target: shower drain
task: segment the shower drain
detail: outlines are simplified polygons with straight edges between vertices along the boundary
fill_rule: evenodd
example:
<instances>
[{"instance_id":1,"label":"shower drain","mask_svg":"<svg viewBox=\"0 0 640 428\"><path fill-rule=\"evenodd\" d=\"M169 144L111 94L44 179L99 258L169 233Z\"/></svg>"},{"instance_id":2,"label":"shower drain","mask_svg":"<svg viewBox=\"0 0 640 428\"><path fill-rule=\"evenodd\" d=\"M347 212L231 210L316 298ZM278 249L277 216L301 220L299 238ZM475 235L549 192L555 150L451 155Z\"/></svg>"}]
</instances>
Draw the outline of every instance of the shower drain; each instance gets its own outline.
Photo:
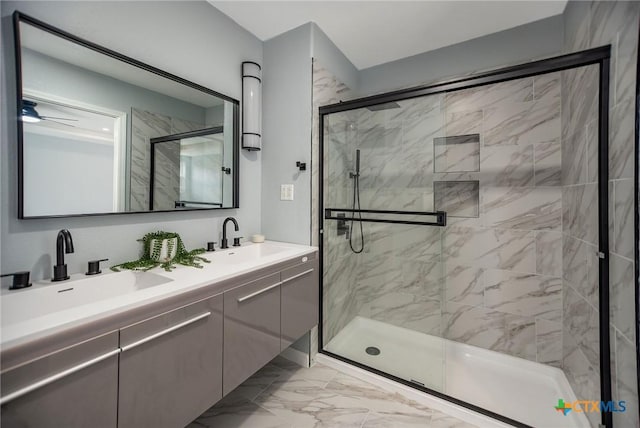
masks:
<instances>
[{"instance_id":1,"label":"shower drain","mask_svg":"<svg viewBox=\"0 0 640 428\"><path fill-rule=\"evenodd\" d=\"M367 354L375 356L379 355L381 351L380 350L380 349L376 347L370 346L371 347L367 347L365 351L366 351Z\"/></svg>"}]
</instances>

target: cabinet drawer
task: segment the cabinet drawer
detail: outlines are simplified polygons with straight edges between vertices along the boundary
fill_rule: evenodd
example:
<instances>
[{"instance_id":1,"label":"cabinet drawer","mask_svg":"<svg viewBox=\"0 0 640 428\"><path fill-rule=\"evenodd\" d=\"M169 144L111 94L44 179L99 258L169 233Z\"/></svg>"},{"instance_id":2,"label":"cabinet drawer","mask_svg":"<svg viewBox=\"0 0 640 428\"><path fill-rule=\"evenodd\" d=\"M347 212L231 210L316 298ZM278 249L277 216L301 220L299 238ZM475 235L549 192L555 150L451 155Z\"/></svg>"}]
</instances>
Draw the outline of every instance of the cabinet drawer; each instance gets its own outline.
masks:
<instances>
[{"instance_id":1,"label":"cabinet drawer","mask_svg":"<svg viewBox=\"0 0 640 428\"><path fill-rule=\"evenodd\" d=\"M288 347L318 323L319 311L319 281L318 264L315 260L286 270L281 273L282 282L281 289L281 349L283 350Z\"/></svg>"},{"instance_id":2,"label":"cabinet drawer","mask_svg":"<svg viewBox=\"0 0 640 428\"><path fill-rule=\"evenodd\" d=\"M226 395L256 371L280 353L280 274L278 273L257 280L228 291L224 293L224 308L225 312L224 331L224 365L223 390Z\"/></svg>"},{"instance_id":3,"label":"cabinet drawer","mask_svg":"<svg viewBox=\"0 0 640 428\"><path fill-rule=\"evenodd\" d=\"M153 426L155 428L185 426L222 397L222 346L223 320L222 316L223 296L219 295L168 312L125 328L121 330L121 341L118 428Z\"/></svg>"},{"instance_id":4,"label":"cabinet drawer","mask_svg":"<svg viewBox=\"0 0 640 428\"><path fill-rule=\"evenodd\" d=\"M1 416L1 425L8 427L43 427L47 426L66 427L117 427L117 397L118 355L120 351L118 347L118 332L112 332L66 348L2 373L1 378L2 401Z\"/></svg>"}]
</instances>

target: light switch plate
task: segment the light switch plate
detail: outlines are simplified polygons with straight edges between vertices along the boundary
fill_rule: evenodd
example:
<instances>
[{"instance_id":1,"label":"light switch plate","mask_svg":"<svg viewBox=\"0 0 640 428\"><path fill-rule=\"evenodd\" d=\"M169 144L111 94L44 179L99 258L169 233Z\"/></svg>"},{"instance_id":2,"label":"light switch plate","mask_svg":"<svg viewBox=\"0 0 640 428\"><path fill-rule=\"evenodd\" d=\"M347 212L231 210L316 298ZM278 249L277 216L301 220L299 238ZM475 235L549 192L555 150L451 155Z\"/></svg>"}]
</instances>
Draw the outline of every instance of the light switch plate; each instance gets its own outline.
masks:
<instances>
[{"instance_id":1,"label":"light switch plate","mask_svg":"<svg viewBox=\"0 0 640 428\"><path fill-rule=\"evenodd\" d=\"M285 201L293 201L294 199L294 185L292 184L281 184L280 200Z\"/></svg>"}]
</instances>

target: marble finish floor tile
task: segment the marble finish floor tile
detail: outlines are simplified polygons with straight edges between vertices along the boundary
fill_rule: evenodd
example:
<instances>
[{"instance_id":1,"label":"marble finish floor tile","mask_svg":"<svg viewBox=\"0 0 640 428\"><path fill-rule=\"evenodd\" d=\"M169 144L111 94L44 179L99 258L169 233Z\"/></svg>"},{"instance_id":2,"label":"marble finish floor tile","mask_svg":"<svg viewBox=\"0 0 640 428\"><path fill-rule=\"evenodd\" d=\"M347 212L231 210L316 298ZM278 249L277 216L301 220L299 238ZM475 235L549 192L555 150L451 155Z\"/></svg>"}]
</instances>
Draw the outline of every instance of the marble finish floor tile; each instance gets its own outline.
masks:
<instances>
[{"instance_id":1,"label":"marble finish floor tile","mask_svg":"<svg viewBox=\"0 0 640 428\"><path fill-rule=\"evenodd\" d=\"M248 379L234 390L232 394L243 397L250 400L254 399L262 392L266 389L275 381L285 374L285 371L274 364L268 364L268 365L257 371L252 377Z\"/></svg>"},{"instance_id":2,"label":"marble finish floor tile","mask_svg":"<svg viewBox=\"0 0 640 428\"><path fill-rule=\"evenodd\" d=\"M247 399L235 400L228 400L225 398L216 405L208 410L186 427L189 428L200 428L204 427L229 428L291 428L291 423L278 417L274 414Z\"/></svg>"},{"instance_id":3,"label":"marble finish floor tile","mask_svg":"<svg viewBox=\"0 0 640 428\"><path fill-rule=\"evenodd\" d=\"M434 411L431 420L430 428L477 428L476 426L446 414L438 411Z\"/></svg>"},{"instance_id":4,"label":"marble finish floor tile","mask_svg":"<svg viewBox=\"0 0 640 428\"><path fill-rule=\"evenodd\" d=\"M381 428L386 427L403 428L426 427L451 428L478 428L456 418L424 406L398 394L386 391L366 382L342 373L319 363L310 368L303 368L281 357L276 358L192 422L187 428L344 428Z\"/></svg>"},{"instance_id":5,"label":"marble finish floor tile","mask_svg":"<svg viewBox=\"0 0 640 428\"><path fill-rule=\"evenodd\" d=\"M339 395L344 403L348 403L352 406L358 408L363 407L375 412L398 412L407 414L422 415L430 415L432 410L397 393L392 393L379 388L369 383L342 373L338 373L325 389L325 391Z\"/></svg>"},{"instance_id":6,"label":"marble finish floor tile","mask_svg":"<svg viewBox=\"0 0 640 428\"><path fill-rule=\"evenodd\" d=\"M400 413L380 413L372 412L367 417L362 426L362 428L390 428L388 427L401 428L431 427L429 423L432 416Z\"/></svg>"}]
</instances>

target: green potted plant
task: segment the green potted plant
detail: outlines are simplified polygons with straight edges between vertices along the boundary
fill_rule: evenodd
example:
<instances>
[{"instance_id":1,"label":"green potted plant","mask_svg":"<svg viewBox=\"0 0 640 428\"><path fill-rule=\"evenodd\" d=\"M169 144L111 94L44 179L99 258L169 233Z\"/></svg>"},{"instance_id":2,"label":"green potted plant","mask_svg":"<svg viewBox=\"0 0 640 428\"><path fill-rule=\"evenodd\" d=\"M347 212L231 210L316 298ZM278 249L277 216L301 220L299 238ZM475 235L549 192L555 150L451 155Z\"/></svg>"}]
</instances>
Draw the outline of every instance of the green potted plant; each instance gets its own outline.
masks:
<instances>
[{"instance_id":1,"label":"green potted plant","mask_svg":"<svg viewBox=\"0 0 640 428\"><path fill-rule=\"evenodd\" d=\"M169 262L176 257L178 248L178 235L174 233L165 233L161 236L149 238L149 252L148 256L155 261L164 263Z\"/></svg>"},{"instance_id":2,"label":"green potted plant","mask_svg":"<svg viewBox=\"0 0 640 428\"><path fill-rule=\"evenodd\" d=\"M118 272L122 269L139 270L146 271L159 266L167 271L171 271L178 264L198 268L202 268L201 262L210 263L209 260L198 255L205 252L204 248L195 249L191 251L187 251L179 234L172 232L157 231L157 232L148 233L143 237L137 241L143 242L143 248L142 255L138 260L127 262L117 265L111 267L111 270Z\"/></svg>"}]
</instances>

